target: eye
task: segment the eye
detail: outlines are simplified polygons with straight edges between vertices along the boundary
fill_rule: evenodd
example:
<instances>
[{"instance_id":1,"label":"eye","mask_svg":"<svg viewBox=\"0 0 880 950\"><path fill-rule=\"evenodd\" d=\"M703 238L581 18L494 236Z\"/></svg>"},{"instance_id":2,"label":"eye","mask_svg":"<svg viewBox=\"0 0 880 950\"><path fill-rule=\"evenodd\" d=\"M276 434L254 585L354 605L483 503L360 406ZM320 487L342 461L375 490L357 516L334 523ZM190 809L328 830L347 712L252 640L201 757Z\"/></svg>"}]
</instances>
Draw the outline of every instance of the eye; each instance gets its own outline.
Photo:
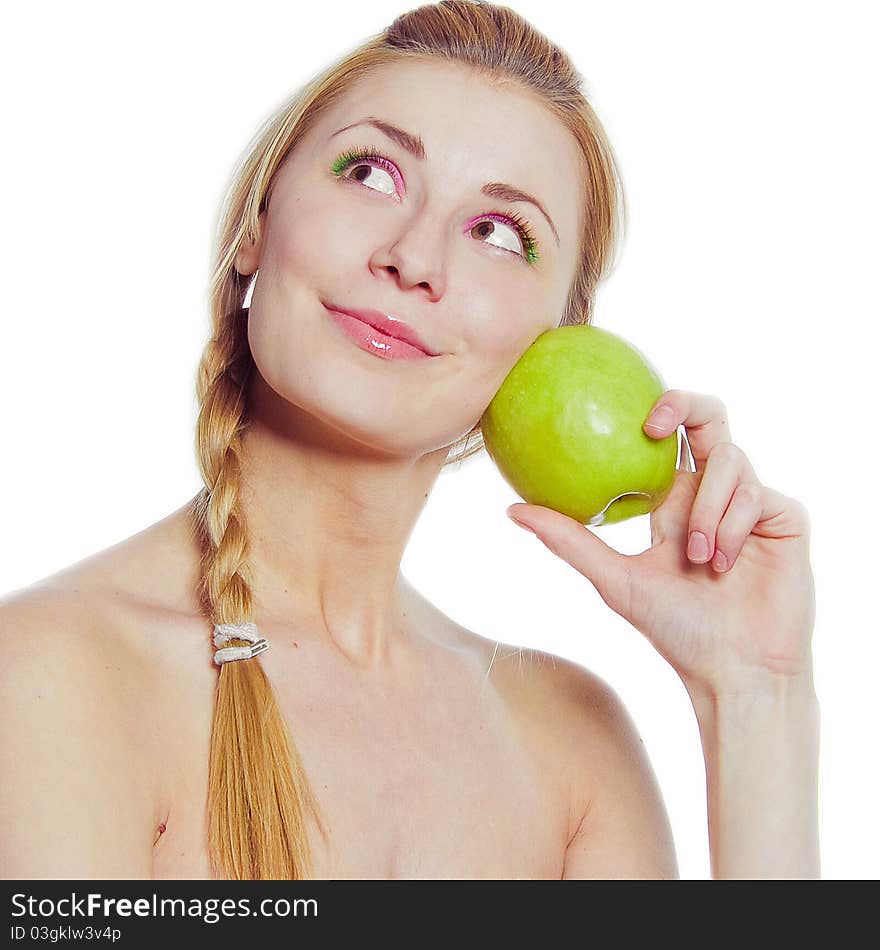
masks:
<instances>
[{"instance_id":1,"label":"eye","mask_svg":"<svg viewBox=\"0 0 880 950\"><path fill-rule=\"evenodd\" d=\"M475 237L493 239L486 242L522 257L527 263L534 264L538 259L536 245L526 222L515 213L500 214L489 211L482 213L470 222L467 229Z\"/></svg>"},{"instance_id":2,"label":"eye","mask_svg":"<svg viewBox=\"0 0 880 950\"><path fill-rule=\"evenodd\" d=\"M337 158L330 169L338 177L355 181L373 190L399 198L398 192L403 190L401 178L394 165L383 156L369 148L363 147L344 153ZM353 174L347 174L351 168Z\"/></svg>"},{"instance_id":3,"label":"eye","mask_svg":"<svg viewBox=\"0 0 880 950\"><path fill-rule=\"evenodd\" d=\"M361 146L339 155L331 167L331 172L339 178L352 181L391 197L400 203L405 191L402 179L395 165L375 149L368 146ZM464 231L481 239L492 238L482 242L506 251L530 265L536 264L539 259L536 242L532 236L528 223L512 210L502 214L486 210L470 221Z\"/></svg>"},{"instance_id":4,"label":"eye","mask_svg":"<svg viewBox=\"0 0 880 950\"><path fill-rule=\"evenodd\" d=\"M469 230L475 237L499 238L497 245L519 253L520 242L519 235L509 226L491 219L483 221ZM485 243L496 243L494 239ZM508 232L505 234L505 227Z\"/></svg>"}]
</instances>

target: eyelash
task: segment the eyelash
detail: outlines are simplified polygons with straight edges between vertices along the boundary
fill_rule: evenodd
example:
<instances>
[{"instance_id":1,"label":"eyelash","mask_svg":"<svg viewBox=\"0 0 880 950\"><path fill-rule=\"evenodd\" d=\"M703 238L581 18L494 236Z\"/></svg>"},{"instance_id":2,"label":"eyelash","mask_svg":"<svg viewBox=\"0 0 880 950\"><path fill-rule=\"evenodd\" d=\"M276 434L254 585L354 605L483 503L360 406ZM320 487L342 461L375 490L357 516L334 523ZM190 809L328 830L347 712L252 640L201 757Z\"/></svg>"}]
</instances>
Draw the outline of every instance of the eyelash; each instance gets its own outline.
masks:
<instances>
[{"instance_id":1,"label":"eyelash","mask_svg":"<svg viewBox=\"0 0 880 950\"><path fill-rule=\"evenodd\" d=\"M503 214L491 211L484 211L477 216L479 220L486 219L495 220L513 225L517 231L523 244L525 254L521 255L502 247L502 249L521 258L532 267L539 259L536 242L533 237L527 221L514 211L508 211ZM336 158L331 167L332 173L338 177L356 161L367 161L375 163L397 179L396 167L386 157L370 146L359 146L344 152Z\"/></svg>"}]
</instances>

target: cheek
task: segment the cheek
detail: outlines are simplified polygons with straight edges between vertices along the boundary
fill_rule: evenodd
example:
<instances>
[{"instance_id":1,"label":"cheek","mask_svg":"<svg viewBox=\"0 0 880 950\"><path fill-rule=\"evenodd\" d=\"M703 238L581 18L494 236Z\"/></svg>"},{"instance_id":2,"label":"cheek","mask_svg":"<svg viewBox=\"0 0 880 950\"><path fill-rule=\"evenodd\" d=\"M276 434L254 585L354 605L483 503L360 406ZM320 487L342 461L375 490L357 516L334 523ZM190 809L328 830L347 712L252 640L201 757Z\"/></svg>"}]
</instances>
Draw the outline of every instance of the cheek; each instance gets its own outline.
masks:
<instances>
[{"instance_id":1,"label":"cheek","mask_svg":"<svg viewBox=\"0 0 880 950\"><path fill-rule=\"evenodd\" d=\"M362 262L375 236L369 233L370 218L363 214L356 223L352 220L350 200L347 206L342 196L330 195L325 188L319 193L304 193L287 202L273 226L278 228L274 251L277 267L285 272L313 276L318 287L333 288L341 273L351 272L350 265Z\"/></svg>"},{"instance_id":2,"label":"cheek","mask_svg":"<svg viewBox=\"0 0 880 950\"><path fill-rule=\"evenodd\" d=\"M535 315L542 311L537 301L533 303L519 295L511 295L509 284L499 287L495 293L488 294L478 308L474 307L471 311L472 317L464 323L465 346L476 362L484 365L491 374L500 367L509 370L542 330Z\"/></svg>"}]
</instances>

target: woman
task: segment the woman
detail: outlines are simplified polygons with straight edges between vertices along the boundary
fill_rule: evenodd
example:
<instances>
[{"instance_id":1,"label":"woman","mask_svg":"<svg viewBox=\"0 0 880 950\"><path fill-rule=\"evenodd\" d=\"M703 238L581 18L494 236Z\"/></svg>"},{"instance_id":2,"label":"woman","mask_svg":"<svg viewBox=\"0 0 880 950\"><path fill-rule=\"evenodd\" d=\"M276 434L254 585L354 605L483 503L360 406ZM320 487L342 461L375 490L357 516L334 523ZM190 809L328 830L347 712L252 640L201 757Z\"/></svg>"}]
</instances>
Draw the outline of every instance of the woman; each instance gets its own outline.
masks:
<instances>
[{"instance_id":1,"label":"woman","mask_svg":"<svg viewBox=\"0 0 880 950\"><path fill-rule=\"evenodd\" d=\"M311 82L265 125L236 174L221 222L212 292L213 331L199 367L197 455L206 488L178 510L133 538L5 600L0 619L6 635L4 769L15 790L0 822L4 876L107 878L557 878L678 876L671 832L652 770L626 711L609 685L578 665L534 651L497 656L496 644L454 624L408 584L398 568L408 537L442 466L479 450L479 418L511 368L537 336L556 325L587 322L616 247L619 180L612 151L567 56L506 7L445 1L412 11ZM800 503L760 484L743 452L733 444L719 399L671 389L657 402L671 412L646 434L662 437L684 424L695 460L651 519L652 549L633 558L617 554L582 525L548 508L515 506L523 523L595 585L607 604L641 631L679 673L693 701L706 754L712 863L715 877L817 876L816 770L819 719L809 655L814 603L806 513ZM687 545L691 530L705 534L705 551ZM384 318L404 343L373 330Z\"/></svg>"}]
</instances>

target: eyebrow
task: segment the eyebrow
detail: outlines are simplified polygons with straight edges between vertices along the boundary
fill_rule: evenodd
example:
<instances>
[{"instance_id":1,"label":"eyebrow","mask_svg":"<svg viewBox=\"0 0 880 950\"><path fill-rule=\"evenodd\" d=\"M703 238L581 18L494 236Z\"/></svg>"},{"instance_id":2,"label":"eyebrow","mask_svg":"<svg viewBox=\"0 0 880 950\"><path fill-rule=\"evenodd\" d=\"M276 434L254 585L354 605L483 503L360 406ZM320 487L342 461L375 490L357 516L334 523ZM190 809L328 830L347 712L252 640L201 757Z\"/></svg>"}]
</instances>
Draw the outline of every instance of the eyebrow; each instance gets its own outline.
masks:
<instances>
[{"instance_id":1,"label":"eyebrow","mask_svg":"<svg viewBox=\"0 0 880 950\"><path fill-rule=\"evenodd\" d=\"M383 133L420 161L426 159L426 151L421 138L397 127L386 121L372 116L343 127L332 134L330 139L358 125L369 125ZM482 185L481 192L486 196L509 202L527 202L536 207L546 219L559 246L560 242L557 230L552 220L539 201L533 196L512 185L502 182L490 182Z\"/></svg>"}]
</instances>

